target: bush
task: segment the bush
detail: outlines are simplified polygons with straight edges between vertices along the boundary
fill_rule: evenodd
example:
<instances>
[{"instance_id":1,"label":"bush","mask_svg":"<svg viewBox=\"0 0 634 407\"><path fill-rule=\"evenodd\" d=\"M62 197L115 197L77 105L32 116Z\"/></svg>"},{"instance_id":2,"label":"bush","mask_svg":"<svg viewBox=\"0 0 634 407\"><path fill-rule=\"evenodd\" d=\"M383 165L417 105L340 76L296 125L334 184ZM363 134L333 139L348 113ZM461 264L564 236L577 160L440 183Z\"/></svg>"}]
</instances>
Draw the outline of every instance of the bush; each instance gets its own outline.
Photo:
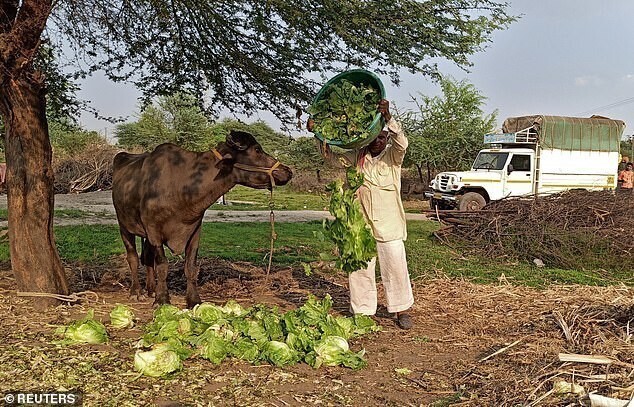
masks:
<instances>
[{"instance_id":1,"label":"bush","mask_svg":"<svg viewBox=\"0 0 634 407\"><path fill-rule=\"evenodd\" d=\"M54 188L55 193L87 192L111 189L112 183L112 167L113 159L119 149L104 142L98 143L87 144L84 149L71 156L53 157L53 167L55 175Z\"/></svg>"}]
</instances>

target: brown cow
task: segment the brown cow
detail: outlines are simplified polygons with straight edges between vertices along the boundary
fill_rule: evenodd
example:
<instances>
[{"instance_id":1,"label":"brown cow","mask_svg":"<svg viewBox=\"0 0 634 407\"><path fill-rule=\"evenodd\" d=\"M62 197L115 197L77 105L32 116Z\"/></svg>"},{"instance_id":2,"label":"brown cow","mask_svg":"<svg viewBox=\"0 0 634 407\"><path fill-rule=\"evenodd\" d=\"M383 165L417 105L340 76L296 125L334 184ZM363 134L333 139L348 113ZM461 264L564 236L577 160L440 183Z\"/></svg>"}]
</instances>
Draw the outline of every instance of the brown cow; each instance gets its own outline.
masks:
<instances>
[{"instance_id":1,"label":"brown cow","mask_svg":"<svg viewBox=\"0 0 634 407\"><path fill-rule=\"evenodd\" d=\"M184 269L187 280L186 302L189 308L201 302L197 287L198 267L196 263L201 226L205 210L219 198L237 184L260 189L286 184L292 177L291 170L263 151L252 135L244 132L232 131L223 143L210 151L199 153L188 151L170 143L160 145L151 153L138 154L118 153L114 159L112 196L132 278L130 296L142 297L138 276L139 257L136 250L135 236L141 236L143 244L140 261L146 266L147 275L146 286L148 295L152 296L156 288L155 304L169 303L169 296L166 282L168 265L163 246L167 246L174 254L186 253ZM155 269L158 276L158 286L155 281Z\"/></svg>"}]
</instances>

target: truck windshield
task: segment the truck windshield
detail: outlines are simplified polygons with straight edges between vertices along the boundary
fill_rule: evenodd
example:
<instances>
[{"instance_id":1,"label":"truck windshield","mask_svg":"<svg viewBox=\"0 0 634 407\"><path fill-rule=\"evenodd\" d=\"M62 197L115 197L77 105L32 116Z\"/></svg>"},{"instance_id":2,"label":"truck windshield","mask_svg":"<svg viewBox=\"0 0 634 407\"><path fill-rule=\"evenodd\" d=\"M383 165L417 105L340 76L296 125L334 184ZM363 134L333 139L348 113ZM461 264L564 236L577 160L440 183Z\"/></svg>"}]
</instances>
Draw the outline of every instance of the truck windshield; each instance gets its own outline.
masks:
<instances>
[{"instance_id":1,"label":"truck windshield","mask_svg":"<svg viewBox=\"0 0 634 407\"><path fill-rule=\"evenodd\" d=\"M478 169L499 170L503 169L508 157L509 153L482 152L480 152L477 157L473 165L473 169Z\"/></svg>"}]
</instances>

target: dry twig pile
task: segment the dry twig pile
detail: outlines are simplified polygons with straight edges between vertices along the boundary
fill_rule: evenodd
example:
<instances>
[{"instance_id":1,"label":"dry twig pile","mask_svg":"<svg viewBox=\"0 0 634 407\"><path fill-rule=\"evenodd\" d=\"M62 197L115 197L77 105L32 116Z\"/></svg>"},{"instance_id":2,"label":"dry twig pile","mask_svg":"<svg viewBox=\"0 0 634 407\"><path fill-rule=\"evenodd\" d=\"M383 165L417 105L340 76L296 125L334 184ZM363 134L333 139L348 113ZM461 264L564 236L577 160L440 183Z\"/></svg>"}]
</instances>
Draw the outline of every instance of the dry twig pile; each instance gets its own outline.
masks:
<instances>
[{"instance_id":1,"label":"dry twig pile","mask_svg":"<svg viewBox=\"0 0 634 407\"><path fill-rule=\"evenodd\" d=\"M115 147L108 145L96 145L86 148L83 152L72 157L55 160L53 164L55 175L54 189L55 193L76 193L110 189L112 184L112 164L114 156L119 150Z\"/></svg>"},{"instance_id":2,"label":"dry twig pile","mask_svg":"<svg viewBox=\"0 0 634 407\"><path fill-rule=\"evenodd\" d=\"M491 203L480 212L439 211L438 215L444 226L434 234L442 241L450 245L456 244L477 254L492 258L506 258L516 260L532 261L539 259L549 266L574 269L634 270L634 194L624 192L616 193L609 191L570 191L559 194L536 198L508 199Z\"/></svg>"}]
</instances>

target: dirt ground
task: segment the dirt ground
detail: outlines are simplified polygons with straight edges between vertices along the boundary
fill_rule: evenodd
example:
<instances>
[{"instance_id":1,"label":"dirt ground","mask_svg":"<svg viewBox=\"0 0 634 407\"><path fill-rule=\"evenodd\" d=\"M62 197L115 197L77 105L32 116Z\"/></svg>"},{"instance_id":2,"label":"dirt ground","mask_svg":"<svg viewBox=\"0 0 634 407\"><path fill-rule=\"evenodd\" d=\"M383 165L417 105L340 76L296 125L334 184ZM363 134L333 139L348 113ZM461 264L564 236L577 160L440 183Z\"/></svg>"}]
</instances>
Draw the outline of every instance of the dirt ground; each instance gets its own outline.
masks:
<instances>
[{"instance_id":1,"label":"dirt ground","mask_svg":"<svg viewBox=\"0 0 634 407\"><path fill-rule=\"evenodd\" d=\"M117 302L132 305L141 325L151 320L152 302L131 301L127 294L128 281L124 257L119 257L109 265L67 264L67 272L74 292L86 292L82 305L63 305L38 314L23 297L16 297L15 284L7 263L0 268L0 392L55 388L82 390L85 405L94 406L182 406L296 406L303 405L340 406L578 406L579 395L553 393L554 381L565 380L601 394L626 399L634 392L634 347L631 328L634 317L634 288L624 287L554 286L544 290L512 286L502 279L497 285L477 285L466 281L437 278L413 283L416 301L413 310L414 328L408 332L398 329L383 307L375 318L383 328L382 332L350 342L353 350L366 349L367 368L357 371L339 367L314 369L304 364L282 368L229 361L217 366L199 359L186 361L183 371L168 380L140 377L132 370L133 347L142 332L137 328L121 331L109 329L110 341L104 345L61 347L53 345L55 327L83 316L88 309L93 308L96 316L107 324L109 312ZM309 293L320 297L329 292L334 301L334 312L345 314L348 306L346 280L339 275L320 270L310 277L290 268L275 269L268 278L263 270L248 263L202 260L200 278L202 300L220 303L232 298L243 304L264 303L291 309L302 304ZM173 304L184 307L182 263L170 264L170 286ZM558 353L606 355L614 362L608 365L559 362Z\"/></svg>"},{"instance_id":2,"label":"dirt ground","mask_svg":"<svg viewBox=\"0 0 634 407\"><path fill-rule=\"evenodd\" d=\"M352 350L366 349L367 368L357 371L339 367L314 369L304 364L282 368L228 361L218 366L199 359L186 361L183 371L167 380L139 377L133 369L134 346L143 332L138 328L121 331L109 329L110 341L104 345L60 347L53 344L55 327L83 317L90 308L107 325L109 312L117 302L132 305L141 326L151 320L152 301L131 301L128 296L129 279L125 259L121 256L104 265L73 263L65 265L73 293L81 293L81 304L64 305L40 313L33 310L26 298L18 296L9 264L0 264L0 395L20 390L81 390L86 406L305 406L568 406L579 405L580 395L554 390L554 383L561 380L583 386L584 391L627 400L634 392L634 287L552 286L544 290L513 286L503 278L496 285L478 285L468 281L443 278L442 270L435 270L436 278L414 281L415 304L413 308L414 329L400 331L382 306L375 320L384 328L380 333L351 341ZM203 259L199 279L202 300L221 303L233 298L246 306L259 302L290 309L303 304L308 294L333 296L335 313L346 314L348 307L346 279L314 264L314 274L308 278L299 269L277 268L267 277L263 269L250 264ZM56 197L56 207L94 211L94 218L68 219L80 223L116 222L108 191ZM180 261L170 264L169 282L173 303L184 308L185 282ZM609 364L561 362L559 353L607 356ZM256 221L260 215L237 210L233 220L208 214L208 220ZM291 211L286 219L308 220L307 211ZM0 196L0 207L6 207L6 195ZM277 214L276 219L283 222L286 215ZM311 214L321 219L326 213Z\"/></svg>"}]
</instances>

